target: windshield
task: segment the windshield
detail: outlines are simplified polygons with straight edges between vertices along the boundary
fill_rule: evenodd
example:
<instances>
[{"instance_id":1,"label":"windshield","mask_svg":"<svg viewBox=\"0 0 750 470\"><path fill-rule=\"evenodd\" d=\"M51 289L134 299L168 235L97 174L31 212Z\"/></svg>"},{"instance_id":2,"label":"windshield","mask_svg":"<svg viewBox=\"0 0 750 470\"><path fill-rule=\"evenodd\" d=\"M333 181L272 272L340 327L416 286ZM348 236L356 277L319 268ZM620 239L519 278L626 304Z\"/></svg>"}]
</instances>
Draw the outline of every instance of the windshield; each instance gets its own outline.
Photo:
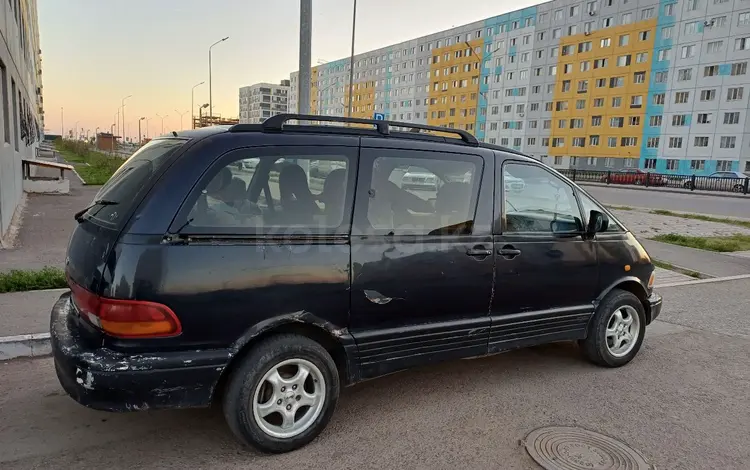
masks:
<instances>
[{"instance_id":1,"label":"windshield","mask_svg":"<svg viewBox=\"0 0 750 470\"><path fill-rule=\"evenodd\" d=\"M88 219L95 221L109 227L117 228L123 224L131 208L136 202L152 176L168 159L171 155L185 143L185 139L158 139L148 143L126 160L124 164L117 170L96 195L94 201L107 201L108 206L94 205L87 213Z\"/></svg>"}]
</instances>

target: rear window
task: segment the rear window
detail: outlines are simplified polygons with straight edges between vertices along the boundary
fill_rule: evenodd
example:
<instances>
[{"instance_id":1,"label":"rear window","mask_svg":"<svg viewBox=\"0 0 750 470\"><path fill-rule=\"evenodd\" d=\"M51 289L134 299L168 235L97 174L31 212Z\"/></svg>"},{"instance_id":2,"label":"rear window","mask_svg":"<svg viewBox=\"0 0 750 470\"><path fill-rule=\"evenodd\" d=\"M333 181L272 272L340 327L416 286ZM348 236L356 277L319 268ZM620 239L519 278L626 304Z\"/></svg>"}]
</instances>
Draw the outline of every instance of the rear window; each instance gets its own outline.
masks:
<instances>
[{"instance_id":1,"label":"rear window","mask_svg":"<svg viewBox=\"0 0 750 470\"><path fill-rule=\"evenodd\" d=\"M105 206L97 205L88 211L88 219L108 227L119 228L124 224L131 208L136 204L151 178L158 170L187 140L181 139L157 139L149 142L129 158L112 176L96 195L95 200L103 200L116 202L117 204Z\"/></svg>"}]
</instances>

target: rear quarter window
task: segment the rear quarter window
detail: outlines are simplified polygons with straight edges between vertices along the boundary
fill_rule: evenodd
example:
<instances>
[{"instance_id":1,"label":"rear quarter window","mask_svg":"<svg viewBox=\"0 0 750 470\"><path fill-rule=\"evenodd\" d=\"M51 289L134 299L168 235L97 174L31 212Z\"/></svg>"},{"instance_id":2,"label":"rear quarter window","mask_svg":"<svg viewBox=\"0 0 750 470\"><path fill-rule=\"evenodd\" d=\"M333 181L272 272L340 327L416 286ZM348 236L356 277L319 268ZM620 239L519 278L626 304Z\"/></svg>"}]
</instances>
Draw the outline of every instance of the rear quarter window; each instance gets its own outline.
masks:
<instances>
[{"instance_id":1,"label":"rear quarter window","mask_svg":"<svg viewBox=\"0 0 750 470\"><path fill-rule=\"evenodd\" d=\"M104 185L96 195L95 200L104 200L116 202L117 204L105 206L95 206L88 211L88 219L102 225L112 228L120 228L126 221L129 213L148 187L151 179L172 155L180 149L188 140L182 139L158 139L149 142L129 158L125 162Z\"/></svg>"}]
</instances>

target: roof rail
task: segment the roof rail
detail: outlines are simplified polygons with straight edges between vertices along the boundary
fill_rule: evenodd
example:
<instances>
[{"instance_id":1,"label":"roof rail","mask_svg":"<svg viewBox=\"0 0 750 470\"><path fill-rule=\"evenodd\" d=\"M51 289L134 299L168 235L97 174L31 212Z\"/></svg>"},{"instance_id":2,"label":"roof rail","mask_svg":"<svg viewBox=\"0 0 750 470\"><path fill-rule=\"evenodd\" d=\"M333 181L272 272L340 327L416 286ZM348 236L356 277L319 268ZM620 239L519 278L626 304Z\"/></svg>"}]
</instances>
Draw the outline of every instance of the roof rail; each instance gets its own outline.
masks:
<instances>
[{"instance_id":1,"label":"roof rail","mask_svg":"<svg viewBox=\"0 0 750 470\"><path fill-rule=\"evenodd\" d=\"M266 119L260 126L264 132L277 132L282 131L283 126L286 122L291 120L304 121L315 121L349 123L358 124L368 124L374 126L378 133L382 135L390 135L390 126L394 126L402 128L411 128L413 132L418 132L422 130L446 133L457 134L463 142L473 146L478 146L478 142L472 134L460 129L456 129L412 123L369 119L353 118L338 116L328 116L297 114L279 114ZM238 132L249 130L246 126L240 124L232 127L229 132Z\"/></svg>"}]
</instances>

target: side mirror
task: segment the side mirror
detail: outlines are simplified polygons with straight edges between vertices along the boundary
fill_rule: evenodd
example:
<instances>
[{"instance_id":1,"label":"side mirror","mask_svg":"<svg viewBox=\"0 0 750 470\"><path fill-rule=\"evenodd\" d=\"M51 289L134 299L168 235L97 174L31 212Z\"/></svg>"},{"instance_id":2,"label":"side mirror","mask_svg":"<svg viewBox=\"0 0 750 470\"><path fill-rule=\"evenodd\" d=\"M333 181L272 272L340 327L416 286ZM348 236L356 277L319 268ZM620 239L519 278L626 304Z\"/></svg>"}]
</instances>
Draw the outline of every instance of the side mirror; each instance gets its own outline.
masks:
<instances>
[{"instance_id":1,"label":"side mirror","mask_svg":"<svg viewBox=\"0 0 750 470\"><path fill-rule=\"evenodd\" d=\"M591 210L590 212L588 224L587 229L587 234L592 235L596 233L605 231L607 230L609 221L607 216L601 212L595 210Z\"/></svg>"}]
</instances>

